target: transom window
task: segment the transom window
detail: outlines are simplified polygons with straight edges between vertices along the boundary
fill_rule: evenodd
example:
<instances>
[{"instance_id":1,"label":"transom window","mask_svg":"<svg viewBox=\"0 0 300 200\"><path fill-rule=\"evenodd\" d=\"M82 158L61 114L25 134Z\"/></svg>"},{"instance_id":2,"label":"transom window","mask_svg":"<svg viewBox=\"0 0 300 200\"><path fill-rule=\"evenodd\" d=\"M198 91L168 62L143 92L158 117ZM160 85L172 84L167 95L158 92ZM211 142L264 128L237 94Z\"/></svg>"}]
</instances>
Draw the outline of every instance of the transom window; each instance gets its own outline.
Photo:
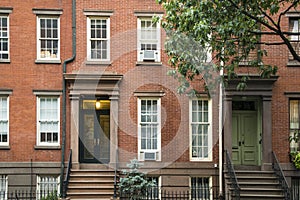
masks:
<instances>
[{"instance_id":1,"label":"transom window","mask_svg":"<svg viewBox=\"0 0 300 200\"><path fill-rule=\"evenodd\" d=\"M212 138L211 127L211 110L210 101L205 99L200 99L196 100L191 100L190 105L190 125L191 145L190 149L191 159L194 160L198 160L202 159L206 160L211 159L211 142Z\"/></svg>"},{"instance_id":2,"label":"transom window","mask_svg":"<svg viewBox=\"0 0 300 200\"><path fill-rule=\"evenodd\" d=\"M58 195L59 187L59 176L56 176L51 175L47 176L37 176L37 198L38 200L43 199L49 195Z\"/></svg>"},{"instance_id":3,"label":"transom window","mask_svg":"<svg viewBox=\"0 0 300 200\"><path fill-rule=\"evenodd\" d=\"M58 60L60 56L59 47L60 49L60 22L59 17L49 16L38 16L38 29L37 27L38 33L38 59L47 60Z\"/></svg>"},{"instance_id":4,"label":"transom window","mask_svg":"<svg viewBox=\"0 0 300 200\"><path fill-rule=\"evenodd\" d=\"M157 22L153 22L152 17L140 17L142 18L138 18L138 61L152 61L159 62L160 60L160 30L159 23Z\"/></svg>"},{"instance_id":5,"label":"transom window","mask_svg":"<svg viewBox=\"0 0 300 200\"><path fill-rule=\"evenodd\" d=\"M0 14L0 61L3 60L8 60L9 58L9 20L8 16L1 16Z\"/></svg>"},{"instance_id":6,"label":"transom window","mask_svg":"<svg viewBox=\"0 0 300 200\"><path fill-rule=\"evenodd\" d=\"M110 57L110 46L109 42L110 32L110 22L109 18L97 17L98 18L89 17L88 20L88 49L87 55L88 53L88 59L90 60L109 61Z\"/></svg>"},{"instance_id":7,"label":"transom window","mask_svg":"<svg viewBox=\"0 0 300 200\"><path fill-rule=\"evenodd\" d=\"M60 121L59 98L57 97L38 97L38 137L37 135L38 141L38 145L48 145L52 146L53 145L57 146L59 145Z\"/></svg>"},{"instance_id":8,"label":"transom window","mask_svg":"<svg viewBox=\"0 0 300 200\"><path fill-rule=\"evenodd\" d=\"M9 109L8 97L1 97L0 95L0 145L8 145L9 141L9 118L8 107Z\"/></svg>"},{"instance_id":9,"label":"transom window","mask_svg":"<svg viewBox=\"0 0 300 200\"><path fill-rule=\"evenodd\" d=\"M139 122L138 124L139 134L139 149L140 159L143 160L159 160L160 142L160 99L139 99L138 104L139 114L138 118Z\"/></svg>"},{"instance_id":10,"label":"transom window","mask_svg":"<svg viewBox=\"0 0 300 200\"><path fill-rule=\"evenodd\" d=\"M199 199L204 200L210 200L212 196L211 192L210 179L209 177L191 177L191 198L192 200L196 199L195 200Z\"/></svg>"}]
</instances>

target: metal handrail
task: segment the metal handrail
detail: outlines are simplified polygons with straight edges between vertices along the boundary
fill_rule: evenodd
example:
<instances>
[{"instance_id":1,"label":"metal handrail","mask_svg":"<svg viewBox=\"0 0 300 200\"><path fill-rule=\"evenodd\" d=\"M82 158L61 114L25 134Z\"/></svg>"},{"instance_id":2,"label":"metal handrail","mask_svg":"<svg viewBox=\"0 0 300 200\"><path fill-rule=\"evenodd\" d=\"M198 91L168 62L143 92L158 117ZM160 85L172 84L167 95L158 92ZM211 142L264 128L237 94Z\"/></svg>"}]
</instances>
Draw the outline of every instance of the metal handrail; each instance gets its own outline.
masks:
<instances>
[{"instance_id":1,"label":"metal handrail","mask_svg":"<svg viewBox=\"0 0 300 200\"><path fill-rule=\"evenodd\" d=\"M118 153L118 147L116 150L116 161L115 165L114 178L114 195L113 196L115 200L117 197L117 178L118 164L119 160L118 162L118 155L119 151Z\"/></svg>"},{"instance_id":2,"label":"metal handrail","mask_svg":"<svg viewBox=\"0 0 300 200\"><path fill-rule=\"evenodd\" d=\"M239 200L240 198L240 187L237 180L235 172L231 159L229 155L229 153L226 149L225 151L226 155L226 165L230 180L230 185L233 190L232 193L232 199L234 199Z\"/></svg>"},{"instance_id":3,"label":"metal handrail","mask_svg":"<svg viewBox=\"0 0 300 200\"><path fill-rule=\"evenodd\" d=\"M272 167L275 173L280 184L281 185L284 192L285 200L289 200L291 195L290 194L290 189L281 167L276 155L275 152L272 151L273 158Z\"/></svg>"},{"instance_id":4,"label":"metal handrail","mask_svg":"<svg viewBox=\"0 0 300 200\"><path fill-rule=\"evenodd\" d=\"M72 166L72 149L70 149L69 157L68 160L68 164L65 178L63 182L63 192L62 197L65 198L66 198L68 186L70 177L70 174Z\"/></svg>"}]
</instances>

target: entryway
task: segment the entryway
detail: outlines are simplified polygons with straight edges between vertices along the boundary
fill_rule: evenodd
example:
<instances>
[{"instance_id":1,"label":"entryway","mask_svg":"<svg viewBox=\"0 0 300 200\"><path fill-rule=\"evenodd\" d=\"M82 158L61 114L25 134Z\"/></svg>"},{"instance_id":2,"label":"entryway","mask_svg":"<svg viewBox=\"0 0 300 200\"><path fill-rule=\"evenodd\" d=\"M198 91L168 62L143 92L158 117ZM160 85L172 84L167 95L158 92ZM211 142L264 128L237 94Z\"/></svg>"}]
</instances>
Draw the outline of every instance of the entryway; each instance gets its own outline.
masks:
<instances>
[{"instance_id":1,"label":"entryway","mask_svg":"<svg viewBox=\"0 0 300 200\"><path fill-rule=\"evenodd\" d=\"M245 99L243 100L234 100L232 103L232 160L235 165L256 165L256 166L261 164L261 137L262 139L261 130L261 121L260 102L257 100L251 100Z\"/></svg>"},{"instance_id":2,"label":"entryway","mask_svg":"<svg viewBox=\"0 0 300 200\"><path fill-rule=\"evenodd\" d=\"M98 98L85 98L81 100L80 117L80 122L79 145L79 159L80 163L97 163L106 164L110 162L110 100L106 97L100 97Z\"/></svg>"}]
</instances>

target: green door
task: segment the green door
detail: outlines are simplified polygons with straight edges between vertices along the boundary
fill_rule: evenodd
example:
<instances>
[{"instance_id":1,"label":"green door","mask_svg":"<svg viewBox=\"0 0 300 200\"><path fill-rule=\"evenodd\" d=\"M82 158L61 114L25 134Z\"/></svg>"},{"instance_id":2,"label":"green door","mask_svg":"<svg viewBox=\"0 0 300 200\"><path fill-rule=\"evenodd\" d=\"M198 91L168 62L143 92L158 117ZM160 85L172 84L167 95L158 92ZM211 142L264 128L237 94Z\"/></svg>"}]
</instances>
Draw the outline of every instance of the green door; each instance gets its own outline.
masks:
<instances>
[{"instance_id":1,"label":"green door","mask_svg":"<svg viewBox=\"0 0 300 200\"><path fill-rule=\"evenodd\" d=\"M259 159L258 150L258 131L257 116L257 112L253 111L233 111L232 118L232 159L234 164L241 165L258 165L258 157Z\"/></svg>"}]
</instances>

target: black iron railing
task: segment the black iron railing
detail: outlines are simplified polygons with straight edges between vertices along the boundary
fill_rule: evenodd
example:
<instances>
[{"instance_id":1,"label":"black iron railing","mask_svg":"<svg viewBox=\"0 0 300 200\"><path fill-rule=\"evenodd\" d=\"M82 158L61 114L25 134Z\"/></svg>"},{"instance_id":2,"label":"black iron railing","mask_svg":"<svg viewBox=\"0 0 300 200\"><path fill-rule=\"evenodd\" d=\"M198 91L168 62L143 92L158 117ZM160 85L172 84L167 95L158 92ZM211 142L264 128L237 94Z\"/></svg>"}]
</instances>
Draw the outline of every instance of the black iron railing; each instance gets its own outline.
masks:
<instances>
[{"instance_id":1,"label":"black iron railing","mask_svg":"<svg viewBox=\"0 0 300 200\"><path fill-rule=\"evenodd\" d=\"M225 149L226 159L226 164L227 172L229 176L230 181L231 193L231 199L238 200L240 199L240 189L236 176L234 168L228 151L226 150Z\"/></svg>"},{"instance_id":2,"label":"black iron railing","mask_svg":"<svg viewBox=\"0 0 300 200\"><path fill-rule=\"evenodd\" d=\"M279 162L275 153L276 152L272 152L273 158L272 167L275 172L275 173L280 184L284 192L285 200L290 200L290 189L288 185L287 181L285 177Z\"/></svg>"},{"instance_id":3,"label":"black iron railing","mask_svg":"<svg viewBox=\"0 0 300 200\"><path fill-rule=\"evenodd\" d=\"M70 177L70 174L72 166L72 149L70 149L70 151L68 159L68 164L66 173L65 178L63 182L63 190L62 197L65 198L66 198L68 186Z\"/></svg>"},{"instance_id":4,"label":"black iron railing","mask_svg":"<svg viewBox=\"0 0 300 200\"><path fill-rule=\"evenodd\" d=\"M118 179L118 155L119 151L118 153L118 147L116 150L116 161L115 165L114 178L114 194L113 196L115 200L117 197L117 187L118 181L117 183Z\"/></svg>"}]
</instances>

